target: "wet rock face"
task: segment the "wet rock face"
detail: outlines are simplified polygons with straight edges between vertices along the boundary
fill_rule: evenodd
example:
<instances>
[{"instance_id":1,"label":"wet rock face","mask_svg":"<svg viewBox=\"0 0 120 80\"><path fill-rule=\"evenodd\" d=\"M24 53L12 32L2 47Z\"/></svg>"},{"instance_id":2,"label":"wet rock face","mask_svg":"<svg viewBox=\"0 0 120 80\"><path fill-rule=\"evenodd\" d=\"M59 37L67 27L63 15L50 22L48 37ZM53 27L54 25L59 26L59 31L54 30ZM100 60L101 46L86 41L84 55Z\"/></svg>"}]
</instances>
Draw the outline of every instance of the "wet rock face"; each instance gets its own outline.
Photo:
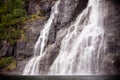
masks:
<instances>
[{"instance_id":1,"label":"wet rock face","mask_svg":"<svg viewBox=\"0 0 120 80\"><path fill-rule=\"evenodd\" d=\"M88 5L88 0L78 0L78 2L76 3L78 3L74 12L74 15L72 16L76 17L85 7L86 9L87 3Z\"/></svg>"},{"instance_id":2,"label":"wet rock face","mask_svg":"<svg viewBox=\"0 0 120 80\"><path fill-rule=\"evenodd\" d=\"M59 53L59 52L61 41L65 35L68 28L67 27L76 17L86 6L88 2L88 0L61 0L61 2L59 6L59 14L55 15L55 20L51 26L51 27L48 40L47 53L41 60L40 69L42 71L45 73ZM119 62L120 64L120 30L120 1L118 0L103 0L104 5L103 8L106 8L107 11L104 22L105 36L106 49L105 58L104 55L102 59L104 59L105 66L104 68L106 73L120 73L120 67ZM33 47L39 35L39 33L40 29L38 29L42 23L38 25L36 29L33 29L37 26L29 26L32 25L36 25L36 22L32 22L34 23L28 24L29 28L26 33L27 39L27 41L25 42L18 42L17 45L15 55L18 60L27 59L31 57L33 53ZM45 14L50 13L50 12L55 0L53 1L54 0L47 1L49 0L31 0L30 6L29 7L30 13L35 13L40 10L42 10ZM21 68L20 70L23 70L23 66L22 68L20 67L24 65L23 64L23 62L19 62L19 64L18 69L19 67ZM113 65L112 66L112 67L109 66ZM40 23L39 21L38 23ZM47 68L46 66L47 64ZM19 71L19 69L17 70ZM101 1L102 3L102 0ZM111 71L112 70L114 71Z\"/></svg>"},{"instance_id":3,"label":"wet rock face","mask_svg":"<svg viewBox=\"0 0 120 80\"><path fill-rule=\"evenodd\" d=\"M54 21L50 30L48 43L53 44L55 42L56 38L57 31L61 29L62 27L66 27L67 23L68 24L75 19L78 14L87 6L88 0L61 0L59 7L59 14L54 16L56 16L56 17L55 21ZM42 13L39 11L43 11L41 12L45 15L44 16L50 13L51 11L52 6L54 5L57 0L31 0L29 4L29 13L31 14L36 13L40 14L38 13Z\"/></svg>"},{"instance_id":4,"label":"wet rock face","mask_svg":"<svg viewBox=\"0 0 120 80\"><path fill-rule=\"evenodd\" d=\"M59 6L59 14L57 15L55 15L55 20L51 26L50 32L49 33L48 44L47 48L48 48L46 56L45 54L45 59L43 56L42 62L44 62L40 64L40 69L46 71L46 69L43 69L46 63L48 66L46 67L49 67L53 62L59 53L59 52L61 41L65 35L69 25L83 9L87 6L88 0L61 0L61 2ZM120 33L120 0L103 0L105 6L102 7L107 7L107 15L105 18L104 26L105 32L105 42L107 46L106 49L106 54L105 59L106 67L103 69L107 70L105 71L111 73L111 68L113 71L113 73L120 73ZM37 40L40 34L40 29L41 31L44 21L45 20L39 20L31 23L29 23L24 27L27 29L26 34L26 41L20 41L14 45L11 46L10 44L5 41L4 42L0 44L0 57L5 56L13 56L17 59L18 63L17 70L15 71L22 73L22 71L28 59L32 57L33 53L33 50L35 43ZM46 15L50 13L52 7L56 1L57 0L31 0L29 4L29 13L31 14L35 13L39 13L39 11L43 11L44 15ZM110 66L107 65L112 65L112 69Z\"/></svg>"},{"instance_id":5,"label":"wet rock face","mask_svg":"<svg viewBox=\"0 0 120 80\"><path fill-rule=\"evenodd\" d=\"M51 65L57 56L58 56L61 43L61 42L65 35L67 31L68 27L70 24L77 16L74 15L77 15L82 12L83 9L87 6L88 0L61 0L60 4L59 5L59 14L55 15L55 18L52 25L51 24L51 29L50 29L48 41L47 54L42 58L41 63L43 64L40 64L40 71L43 71L40 73L45 73L50 70L48 70L48 69ZM80 3L83 4L84 7L80 6L83 8L78 8L78 5L80 5ZM74 12L77 10L79 12ZM47 64L47 68L46 67Z\"/></svg>"},{"instance_id":6,"label":"wet rock face","mask_svg":"<svg viewBox=\"0 0 120 80\"><path fill-rule=\"evenodd\" d=\"M76 16L74 16L78 14L84 9L81 5L82 8L80 9L79 10L78 5L80 5L80 3L84 4L84 6L88 3L84 2L89 0L61 0L59 7L59 14L57 15L55 15L56 21L53 21L53 23L50 30L48 42L48 50L46 56L48 56L47 59L44 60L45 62L48 61L49 66L52 64L57 55L58 55L62 38L64 37L68 28L66 27L71 23L69 22L73 21ZM20 41L16 43L17 44L11 46L9 43L5 42L1 43L0 45L0 49L2 53L1 55L0 53L0 57L3 56L14 56L16 58L18 65L17 64L17 69L14 71L12 72L16 74L16 71L19 74L21 74L27 61L27 60L31 58L33 54L34 46L40 34L40 32L45 22L45 20L39 20L37 21L26 24L26 26L24 27L26 30L26 36L25 34L26 40L24 41ZM29 12L30 14L39 13L39 11L44 11L42 12L46 15L50 13L52 7L57 0L31 0L29 4ZM76 10L80 12L75 12Z\"/></svg>"},{"instance_id":7,"label":"wet rock face","mask_svg":"<svg viewBox=\"0 0 120 80\"><path fill-rule=\"evenodd\" d=\"M118 56L120 56L120 1L118 0L105 0L105 2L107 9L107 16L105 18L105 24L104 22L105 27L104 27L106 35L105 33L105 41L107 46L106 51L106 53L112 56L113 57L108 57L112 60L111 63L113 67L112 70L113 68L113 73L120 73L120 66L117 64L120 64L120 60Z\"/></svg>"},{"instance_id":8,"label":"wet rock face","mask_svg":"<svg viewBox=\"0 0 120 80\"><path fill-rule=\"evenodd\" d=\"M49 36L48 43L53 44L54 43L56 39L56 35L59 30L64 27L68 27L66 26L70 25L71 22L76 18L78 14L82 12L83 9L87 6L88 0L61 0L59 7L59 14L55 15L55 22L54 20L50 30Z\"/></svg>"}]
</instances>

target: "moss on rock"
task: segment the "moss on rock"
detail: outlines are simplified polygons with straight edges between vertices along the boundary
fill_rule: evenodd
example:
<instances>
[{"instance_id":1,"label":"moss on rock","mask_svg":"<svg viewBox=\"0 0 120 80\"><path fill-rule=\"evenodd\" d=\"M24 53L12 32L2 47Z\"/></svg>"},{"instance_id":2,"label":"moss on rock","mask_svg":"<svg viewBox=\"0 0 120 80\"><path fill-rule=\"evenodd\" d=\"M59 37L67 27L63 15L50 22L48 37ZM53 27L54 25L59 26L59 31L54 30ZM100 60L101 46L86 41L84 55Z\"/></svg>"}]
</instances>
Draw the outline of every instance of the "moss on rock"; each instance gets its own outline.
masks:
<instances>
[{"instance_id":1,"label":"moss on rock","mask_svg":"<svg viewBox=\"0 0 120 80\"><path fill-rule=\"evenodd\" d=\"M12 57L3 57L5 58L1 58L0 61L0 71L10 71L16 68L16 60Z\"/></svg>"}]
</instances>

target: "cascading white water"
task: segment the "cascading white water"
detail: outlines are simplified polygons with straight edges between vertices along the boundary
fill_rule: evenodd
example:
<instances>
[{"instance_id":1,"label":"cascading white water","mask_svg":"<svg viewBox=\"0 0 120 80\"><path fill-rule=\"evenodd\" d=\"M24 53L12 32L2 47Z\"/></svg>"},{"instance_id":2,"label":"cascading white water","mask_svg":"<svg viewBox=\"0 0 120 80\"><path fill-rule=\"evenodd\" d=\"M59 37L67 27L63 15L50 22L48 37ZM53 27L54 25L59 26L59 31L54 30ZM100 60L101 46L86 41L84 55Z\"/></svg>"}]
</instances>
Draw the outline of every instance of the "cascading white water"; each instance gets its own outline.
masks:
<instances>
[{"instance_id":1,"label":"cascading white water","mask_svg":"<svg viewBox=\"0 0 120 80\"><path fill-rule=\"evenodd\" d=\"M45 47L47 43L49 32L50 28L54 18L55 18L55 15L59 13L58 6L60 2L59 0L58 0L56 4L53 6L52 11L50 17L47 22L43 28L43 29L40 33L40 35L34 47L34 53L33 58L29 60L29 61L26 65L23 71L23 75L38 75L39 73L39 63L41 58L46 52L46 48Z\"/></svg>"},{"instance_id":2,"label":"cascading white water","mask_svg":"<svg viewBox=\"0 0 120 80\"><path fill-rule=\"evenodd\" d=\"M83 75L98 74L102 74L102 66L101 55L104 55L104 33L104 28L103 30L104 24L104 15L105 17L104 11L101 4L100 3L101 0L89 0L89 2L87 8L77 17L76 21L71 24L66 35L63 39L61 43L60 51L59 54L53 63L50 67L48 73L46 74L51 75L74 75ZM34 54L32 59L30 59L26 65L23 72L23 75L38 75L39 73L39 67L41 58L46 54L46 47L48 39L49 31L55 17L55 15L59 13L58 6L60 2L60 0L53 6L52 11L49 20L48 20L40 34L40 35L34 47Z\"/></svg>"},{"instance_id":3,"label":"cascading white water","mask_svg":"<svg viewBox=\"0 0 120 80\"><path fill-rule=\"evenodd\" d=\"M89 0L89 2L87 8L78 16L76 20L70 27L67 33L67 34L62 41L61 45L60 52L53 64L51 66L48 74L66 75L72 74L83 75L97 74L101 74L102 73L101 66L102 65L100 61L100 55L104 54L104 35L104 31L103 27L104 23L104 15L102 6L100 4L100 0Z\"/></svg>"}]
</instances>

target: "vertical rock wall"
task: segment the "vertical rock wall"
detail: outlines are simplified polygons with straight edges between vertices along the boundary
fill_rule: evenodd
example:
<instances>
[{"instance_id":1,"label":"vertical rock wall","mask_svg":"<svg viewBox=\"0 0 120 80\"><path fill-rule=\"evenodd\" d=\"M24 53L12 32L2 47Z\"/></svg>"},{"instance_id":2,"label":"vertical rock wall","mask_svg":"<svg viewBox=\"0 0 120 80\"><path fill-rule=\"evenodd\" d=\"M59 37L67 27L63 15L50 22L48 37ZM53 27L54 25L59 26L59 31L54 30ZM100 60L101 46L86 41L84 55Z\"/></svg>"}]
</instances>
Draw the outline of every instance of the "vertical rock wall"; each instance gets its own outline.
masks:
<instances>
[{"instance_id":1,"label":"vertical rock wall","mask_svg":"<svg viewBox=\"0 0 120 80\"><path fill-rule=\"evenodd\" d=\"M41 62L45 62L40 64L40 69L46 72L48 67L52 64L54 60L57 56L59 53L60 46L62 38L64 37L68 28L68 27L73 20L74 22L74 20L78 14L82 12L82 11L86 6L88 2L88 0L61 0L61 2L59 6L59 10L60 12L57 16L56 14L57 21L54 21L51 27L49 35L48 44L47 49L48 47L47 53L48 54L44 55L48 57L43 58ZM104 22L105 27L104 28L106 33L105 34L105 41L107 46L106 49L106 57L102 59L105 59L106 67L104 68L106 71L106 72L113 73L120 73L120 64L119 66L120 60L120 20L120 1L118 0L102 0L100 1L105 3L103 4L106 5L101 7L106 7L109 9L105 9L108 11L106 18L105 16L105 24ZM17 43L13 45L11 45L5 41L4 40L1 44L0 42L0 57L9 56L13 56L17 59L17 63L18 62L16 71L14 71L15 73L18 72L18 74L21 74L25 64L28 59L32 57L33 52L33 48L36 41L39 35L41 29L45 22L45 20L40 20L33 22L29 23L24 27L28 30L26 30L26 41L20 41ZM48 16L50 14L51 8L54 4L56 0L31 0L29 4L29 13L32 14L36 13L39 14L41 10L43 14ZM111 65L112 65L112 67L108 66ZM111 72L111 68L113 71ZM47 68L45 66L47 65ZM46 65L44 65L45 63ZM46 69L44 69L45 67Z\"/></svg>"},{"instance_id":2,"label":"vertical rock wall","mask_svg":"<svg viewBox=\"0 0 120 80\"><path fill-rule=\"evenodd\" d=\"M111 69L111 68L109 68L109 65L112 65L112 73L116 73L114 74L120 73L120 64L119 66L120 62L120 1L118 0L102 0L105 1L105 5L107 5L104 7L107 7L107 12L108 10L107 16L105 18L105 24L104 22L105 27L104 28L106 33L105 36L105 41L107 46L106 51L107 55L106 59L106 63L109 63L105 65L108 67L108 69ZM109 71L111 70L107 70Z\"/></svg>"}]
</instances>

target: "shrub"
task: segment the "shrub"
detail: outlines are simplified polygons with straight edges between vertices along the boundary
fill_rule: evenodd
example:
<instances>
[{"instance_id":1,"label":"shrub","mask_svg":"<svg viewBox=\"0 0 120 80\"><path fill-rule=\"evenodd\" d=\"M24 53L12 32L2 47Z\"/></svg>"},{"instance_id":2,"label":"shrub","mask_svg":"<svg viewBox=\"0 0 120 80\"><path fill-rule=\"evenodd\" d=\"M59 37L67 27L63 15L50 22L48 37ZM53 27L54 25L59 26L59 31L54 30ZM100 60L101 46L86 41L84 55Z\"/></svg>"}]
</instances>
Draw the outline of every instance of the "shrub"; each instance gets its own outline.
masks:
<instances>
[{"instance_id":1,"label":"shrub","mask_svg":"<svg viewBox=\"0 0 120 80\"><path fill-rule=\"evenodd\" d=\"M12 57L4 57L6 58L1 58L0 61L0 70L12 70L16 68L16 60Z\"/></svg>"},{"instance_id":2,"label":"shrub","mask_svg":"<svg viewBox=\"0 0 120 80\"><path fill-rule=\"evenodd\" d=\"M24 9L14 9L13 12L14 17L17 18L24 17L28 14L27 13Z\"/></svg>"}]
</instances>

